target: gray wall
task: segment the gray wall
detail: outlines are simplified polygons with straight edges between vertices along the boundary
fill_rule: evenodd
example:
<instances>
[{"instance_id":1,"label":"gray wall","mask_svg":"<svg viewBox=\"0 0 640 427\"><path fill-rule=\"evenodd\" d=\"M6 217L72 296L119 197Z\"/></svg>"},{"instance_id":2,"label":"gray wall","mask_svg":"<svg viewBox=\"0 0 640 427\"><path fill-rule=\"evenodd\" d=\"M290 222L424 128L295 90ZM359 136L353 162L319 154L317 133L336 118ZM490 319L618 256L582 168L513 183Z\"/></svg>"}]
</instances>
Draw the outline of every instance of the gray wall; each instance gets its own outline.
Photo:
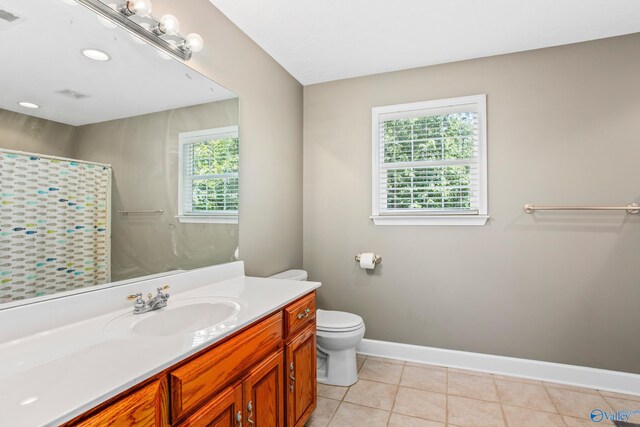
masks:
<instances>
[{"instance_id":1,"label":"gray wall","mask_svg":"<svg viewBox=\"0 0 640 427\"><path fill-rule=\"evenodd\" d=\"M272 274L290 268L301 268L302 261L302 86L276 62L207 0L183 0L178 4L171 0L154 0L154 16L170 13L179 18L184 33L195 32L204 37L205 49L195 55L188 64L240 96L240 254L245 263L247 274L261 276Z\"/></svg>"},{"instance_id":2,"label":"gray wall","mask_svg":"<svg viewBox=\"0 0 640 427\"><path fill-rule=\"evenodd\" d=\"M233 254L238 245L238 224L204 224L180 223L175 217L178 212L178 185L179 133L189 131L236 125L238 121L238 99L228 100L110 121L78 127L74 158L111 164L113 169L112 190L112 282L177 269L189 269L233 261ZM125 216L117 214L119 210L145 210L162 208L165 212L161 215Z\"/></svg>"},{"instance_id":3,"label":"gray wall","mask_svg":"<svg viewBox=\"0 0 640 427\"><path fill-rule=\"evenodd\" d=\"M0 109L0 148L63 157L73 157L76 132L76 128L72 126L2 109Z\"/></svg>"},{"instance_id":4,"label":"gray wall","mask_svg":"<svg viewBox=\"0 0 640 427\"><path fill-rule=\"evenodd\" d=\"M367 338L589 366L640 373L640 309L640 218L619 213L551 213L523 214L522 204L619 204L640 199L638 124L640 115L640 34L624 37L320 84L304 87L304 265L312 279L324 282L319 291L319 307L352 311L365 317ZM489 208L491 219L485 227L374 226L370 221L371 107L483 93L488 95ZM373 251L383 256L383 264L373 273L361 271L353 260L354 254Z\"/></svg>"}]
</instances>

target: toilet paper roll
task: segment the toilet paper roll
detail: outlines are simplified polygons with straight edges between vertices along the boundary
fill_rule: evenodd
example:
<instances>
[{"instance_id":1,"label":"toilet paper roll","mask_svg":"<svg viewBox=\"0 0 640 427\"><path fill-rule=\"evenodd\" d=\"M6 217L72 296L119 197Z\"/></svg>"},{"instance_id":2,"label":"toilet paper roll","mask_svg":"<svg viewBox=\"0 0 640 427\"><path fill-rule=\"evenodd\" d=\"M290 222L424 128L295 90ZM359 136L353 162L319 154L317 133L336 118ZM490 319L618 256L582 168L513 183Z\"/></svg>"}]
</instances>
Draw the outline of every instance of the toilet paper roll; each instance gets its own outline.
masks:
<instances>
[{"instance_id":1,"label":"toilet paper roll","mask_svg":"<svg viewBox=\"0 0 640 427\"><path fill-rule=\"evenodd\" d=\"M375 255L372 253L364 253L360 254L360 268L365 269L374 269L375 265Z\"/></svg>"}]
</instances>

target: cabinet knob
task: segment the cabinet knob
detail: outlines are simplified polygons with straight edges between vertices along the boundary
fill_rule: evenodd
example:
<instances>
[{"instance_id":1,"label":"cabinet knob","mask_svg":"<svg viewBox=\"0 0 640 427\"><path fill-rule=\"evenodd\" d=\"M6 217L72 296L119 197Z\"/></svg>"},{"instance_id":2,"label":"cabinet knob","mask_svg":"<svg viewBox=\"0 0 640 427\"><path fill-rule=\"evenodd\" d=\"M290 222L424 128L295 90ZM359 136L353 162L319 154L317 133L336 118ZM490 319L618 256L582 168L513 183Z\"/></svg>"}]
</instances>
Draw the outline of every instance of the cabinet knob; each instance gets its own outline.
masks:
<instances>
[{"instance_id":1,"label":"cabinet knob","mask_svg":"<svg viewBox=\"0 0 640 427\"><path fill-rule=\"evenodd\" d=\"M242 426L242 412L240 411L238 411L235 418L238 425L240 427Z\"/></svg>"}]
</instances>

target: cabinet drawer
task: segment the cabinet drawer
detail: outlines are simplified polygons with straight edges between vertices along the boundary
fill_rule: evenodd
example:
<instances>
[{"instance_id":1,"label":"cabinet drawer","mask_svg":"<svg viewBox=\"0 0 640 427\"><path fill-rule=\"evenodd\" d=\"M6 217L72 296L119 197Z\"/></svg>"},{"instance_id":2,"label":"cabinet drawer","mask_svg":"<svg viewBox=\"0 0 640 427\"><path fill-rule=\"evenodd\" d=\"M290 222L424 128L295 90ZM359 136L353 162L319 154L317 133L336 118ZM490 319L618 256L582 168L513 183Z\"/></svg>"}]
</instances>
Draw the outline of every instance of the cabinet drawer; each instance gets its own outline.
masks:
<instances>
[{"instance_id":1,"label":"cabinet drawer","mask_svg":"<svg viewBox=\"0 0 640 427\"><path fill-rule=\"evenodd\" d=\"M180 418L223 387L238 377L252 365L260 361L282 343L282 314L278 312L252 327L182 366L170 372L171 398L172 419L174 423Z\"/></svg>"},{"instance_id":2,"label":"cabinet drawer","mask_svg":"<svg viewBox=\"0 0 640 427\"><path fill-rule=\"evenodd\" d=\"M285 337L303 327L316 317L316 297L315 291L291 304L284 308L285 322Z\"/></svg>"},{"instance_id":3,"label":"cabinet drawer","mask_svg":"<svg viewBox=\"0 0 640 427\"><path fill-rule=\"evenodd\" d=\"M114 426L147 426L151 427L160 426L169 426L168 414L167 387L167 378L161 380L155 381L128 395L119 399L102 409L88 417L69 424L75 427Z\"/></svg>"}]
</instances>

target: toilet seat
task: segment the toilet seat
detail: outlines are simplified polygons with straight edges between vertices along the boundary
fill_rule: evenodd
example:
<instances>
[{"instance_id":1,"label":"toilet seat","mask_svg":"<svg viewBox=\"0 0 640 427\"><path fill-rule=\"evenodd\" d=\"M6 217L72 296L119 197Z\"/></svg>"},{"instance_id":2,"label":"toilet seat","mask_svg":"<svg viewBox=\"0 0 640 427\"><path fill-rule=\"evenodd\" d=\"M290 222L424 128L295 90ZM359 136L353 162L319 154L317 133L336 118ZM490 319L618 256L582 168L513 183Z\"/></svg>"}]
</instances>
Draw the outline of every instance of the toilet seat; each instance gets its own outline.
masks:
<instances>
[{"instance_id":1,"label":"toilet seat","mask_svg":"<svg viewBox=\"0 0 640 427\"><path fill-rule=\"evenodd\" d=\"M364 325L363 319L359 316L351 313L339 311L330 311L317 309L316 314L316 324L317 330L327 332L347 332L354 331L363 327Z\"/></svg>"}]
</instances>

